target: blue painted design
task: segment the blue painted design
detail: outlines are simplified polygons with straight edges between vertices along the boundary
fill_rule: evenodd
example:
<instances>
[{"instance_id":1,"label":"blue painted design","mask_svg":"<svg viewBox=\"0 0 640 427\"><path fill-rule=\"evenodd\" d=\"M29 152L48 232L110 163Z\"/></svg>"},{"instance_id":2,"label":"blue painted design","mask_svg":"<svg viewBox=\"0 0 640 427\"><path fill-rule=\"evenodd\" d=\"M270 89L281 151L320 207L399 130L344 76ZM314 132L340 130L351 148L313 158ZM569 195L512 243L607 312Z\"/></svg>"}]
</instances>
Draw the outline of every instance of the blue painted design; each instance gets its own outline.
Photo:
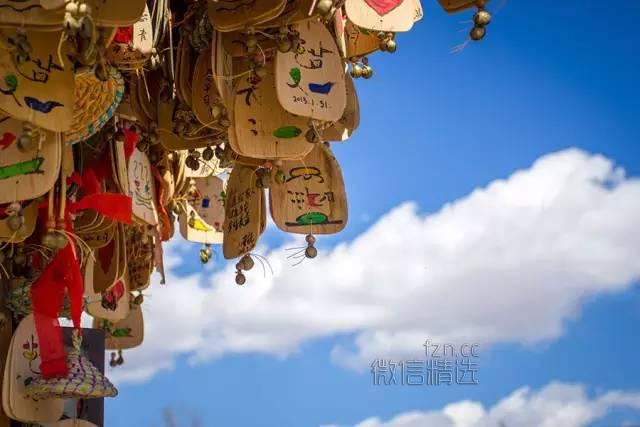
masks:
<instances>
[{"instance_id":1,"label":"blue painted design","mask_svg":"<svg viewBox=\"0 0 640 427\"><path fill-rule=\"evenodd\" d=\"M335 82L328 82L324 84L310 83L309 83L308 87L311 92L321 94L328 94L331 90L332 88L335 84Z\"/></svg>"},{"instance_id":2,"label":"blue painted design","mask_svg":"<svg viewBox=\"0 0 640 427\"><path fill-rule=\"evenodd\" d=\"M33 110L43 113L47 113L51 112L54 108L59 107L64 105L56 101L41 101L36 98L27 96L24 99L26 105Z\"/></svg>"}]
</instances>

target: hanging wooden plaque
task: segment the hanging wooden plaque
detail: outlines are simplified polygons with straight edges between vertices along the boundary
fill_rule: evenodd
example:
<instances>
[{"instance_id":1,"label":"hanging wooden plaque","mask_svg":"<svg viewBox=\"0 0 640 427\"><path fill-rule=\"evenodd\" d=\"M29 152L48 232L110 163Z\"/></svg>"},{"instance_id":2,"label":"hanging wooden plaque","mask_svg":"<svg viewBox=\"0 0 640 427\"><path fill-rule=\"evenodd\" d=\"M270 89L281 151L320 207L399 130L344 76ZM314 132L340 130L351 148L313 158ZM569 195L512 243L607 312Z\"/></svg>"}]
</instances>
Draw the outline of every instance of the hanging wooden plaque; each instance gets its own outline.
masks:
<instances>
[{"instance_id":1,"label":"hanging wooden plaque","mask_svg":"<svg viewBox=\"0 0 640 427\"><path fill-rule=\"evenodd\" d=\"M0 76L3 80L0 84L0 109L17 119L29 122L35 126L58 132L66 131L71 125L73 113L74 75L70 64L59 56L59 46L63 32L40 32L26 29L25 35L32 48L29 59L20 65L15 62L12 51L5 49L0 49ZM15 39L18 29L8 29L0 35L3 44L10 45L10 39Z\"/></svg>"},{"instance_id":2,"label":"hanging wooden plaque","mask_svg":"<svg viewBox=\"0 0 640 427\"><path fill-rule=\"evenodd\" d=\"M158 225L158 217L156 205L155 183L151 171L151 166L147 155L135 148L128 162L128 167L129 195L132 199L133 211L134 216L145 223L151 225Z\"/></svg>"},{"instance_id":3,"label":"hanging wooden plaque","mask_svg":"<svg viewBox=\"0 0 640 427\"><path fill-rule=\"evenodd\" d=\"M23 131L23 124L18 120L5 116L0 119L0 204L10 203L14 201L35 199L45 194L53 187L60 172L61 162L61 146L60 135L43 129L33 131L30 147L20 151L18 141Z\"/></svg>"},{"instance_id":4,"label":"hanging wooden plaque","mask_svg":"<svg viewBox=\"0 0 640 427\"><path fill-rule=\"evenodd\" d=\"M342 230L347 222L347 200L342 176L339 164L329 149L323 144L316 144L314 149L304 160L292 161L283 161L281 167L285 174L285 184L274 183L270 189L270 209L272 218L279 229L288 232L302 234L333 234Z\"/></svg>"},{"instance_id":5,"label":"hanging wooden plaque","mask_svg":"<svg viewBox=\"0 0 640 427\"><path fill-rule=\"evenodd\" d=\"M62 399L35 400L27 396L25 392L25 386L40 374L39 370L41 358L39 341L35 326L33 315L28 315L20 323L14 334L8 354L3 383L3 408L12 418L22 422L39 423L47 423L56 421L63 415L64 403ZM5 394L7 402L9 409L5 405Z\"/></svg>"},{"instance_id":6,"label":"hanging wooden plaque","mask_svg":"<svg viewBox=\"0 0 640 427\"><path fill-rule=\"evenodd\" d=\"M256 246L258 238L262 231L263 217L265 210L264 190L256 187L256 178L255 169L242 166L236 166L231 173L227 185L225 204L224 237L223 244L223 254L226 259L233 259L248 253Z\"/></svg>"},{"instance_id":7,"label":"hanging wooden plaque","mask_svg":"<svg viewBox=\"0 0 640 427\"><path fill-rule=\"evenodd\" d=\"M107 320L99 319L94 319L93 324L93 328L105 329L105 350L124 350L137 347L142 344L144 337L144 320L141 306L134 304L126 318L116 322L111 322Z\"/></svg>"},{"instance_id":8,"label":"hanging wooden plaque","mask_svg":"<svg viewBox=\"0 0 640 427\"><path fill-rule=\"evenodd\" d=\"M235 128L235 138L230 137L230 142L234 151L240 155L254 158L271 159L294 158L303 158L313 147L305 140L305 133L308 128L307 119L287 112L278 102L277 97L272 64L267 64L267 75L260 82L251 77L240 80L236 86L235 95L234 128L230 128L229 133Z\"/></svg>"},{"instance_id":9,"label":"hanging wooden plaque","mask_svg":"<svg viewBox=\"0 0 640 427\"><path fill-rule=\"evenodd\" d=\"M293 114L325 121L337 121L342 115L346 106L345 75L344 66L337 46L332 35L322 23L314 20L309 20L293 25L300 33L300 45L297 51L291 51L286 53L278 52L276 56L276 65L275 70L277 95L280 103L284 109Z\"/></svg>"},{"instance_id":10,"label":"hanging wooden plaque","mask_svg":"<svg viewBox=\"0 0 640 427\"><path fill-rule=\"evenodd\" d=\"M223 227L225 215L224 200L225 195L224 182L221 178L213 177L194 179L197 190L197 198L188 201L186 205L186 211L180 218L180 229L181 233L185 239L194 242L213 244L218 244L223 242Z\"/></svg>"}]
</instances>

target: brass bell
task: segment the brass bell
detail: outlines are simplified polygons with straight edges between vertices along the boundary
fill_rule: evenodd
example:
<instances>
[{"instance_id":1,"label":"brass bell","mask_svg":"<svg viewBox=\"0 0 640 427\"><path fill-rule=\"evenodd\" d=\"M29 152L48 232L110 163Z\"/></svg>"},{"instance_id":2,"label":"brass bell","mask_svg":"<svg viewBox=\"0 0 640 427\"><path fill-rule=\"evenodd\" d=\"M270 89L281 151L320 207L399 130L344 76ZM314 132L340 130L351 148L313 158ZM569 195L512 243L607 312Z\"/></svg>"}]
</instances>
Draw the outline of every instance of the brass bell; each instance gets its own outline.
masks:
<instances>
[{"instance_id":1,"label":"brass bell","mask_svg":"<svg viewBox=\"0 0 640 427\"><path fill-rule=\"evenodd\" d=\"M491 15L488 11L484 10L480 10L474 15L473 20L476 26L481 26L483 27L489 25L491 21L492 16Z\"/></svg>"},{"instance_id":2,"label":"brass bell","mask_svg":"<svg viewBox=\"0 0 640 427\"><path fill-rule=\"evenodd\" d=\"M356 63L352 65L352 67L350 73L353 78L358 78L362 77L363 73L363 68L360 64Z\"/></svg>"},{"instance_id":3,"label":"brass bell","mask_svg":"<svg viewBox=\"0 0 640 427\"><path fill-rule=\"evenodd\" d=\"M373 69L368 65L364 65L362 68L362 76L364 79L368 79L372 77L373 75Z\"/></svg>"},{"instance_id":4,"label":"brass bell","mask_svg":"<svg viewBox=\"0 0 640 427\"><path fill-rule=\"evenodd\" d=\"M254 266L254 261L250 255L249 254L245 254L238 263L242 265L242 270L248 271L251 270Z\"/></svg>"},{"instance_id":5,"label":"brass bell","mask_svg":"<svg viewBox=\"0 0 640 427\"><path fill-rule=\"evenodd\" d=\"M284 184L286 180L286 176L284 172L283 171L279 169L276 173L274 177L276 183L280 184Z\"/></svg>"},{"instance_id":6,"label":"brass bell","mask_svg":"<svg viewBox=\"0 0 640 427\"><path fill-rule=\"evenodd\" d=\"M206 250L204 248L200 250L199 255L200 260L202 264L207 264L210 259L210 257Z\"/></svg>"},{"instance_id":7,"label":"brass bell","mask_svg":"<svg viewBox=\"0 0 640 427\"><path fill-rule=\"evenodd\" d=\"M396 52L397 48L397 43L392 39L388 39L385 44L387 52L392 53Z\"/></svg>"},{"instance_id":8,"label":"brass bell","mask_svg":"<svg viewBox=\"0 0 640 427\"><path fill-rule=\"evenodd\" d=\"M308 258L312 259L316 257L317 255L317 250L314 246L310 245L305 250L305 256Z\"/></svg>"},{"instance_id":9,"label":"brass bell","mask_svg":"<svg viewBox=\"0 0 640 427\"><path fill-rule=\"evenodd\" d=\"M55 249L57 248L56 244L57 244L55 232L51 231L48 231L43 237L42 242L43 246L47 247L51 249Z\"/></svg>"},{"instance_id":10,"label":"brass bell","mask_svg":"<svg viewBox=\"0 0 640 427\"><path fill-rule=\"evenodd\" d=\"M474 41L478 41L482 40L485 36L486 34L486 30L484 27L480 26L474 26L470 32L470 38Z\"/></svg>"},{"instance_id":11,"label":"brass bell","mask_svg":"<svg viewBox=\"0 0 640 427\"><path fill-rule=\"evenodd\" d=\"M235 280L236 284L240 286L244 285L246 282L246 276L240 271L238 271L236 275Z\"/></svg>"},{"instance_id":12,"label":"brass bell","mask_svg":"<svg viewBox=\"0 0 640 427\"><path fill-rule=\"evenodd\" d=\"M320 13L318 14L324 15L328 14L330 12L333 5L333 1L331 0L319 0L316 6L316 10Z\"/></svg>"},{"instance_id":13,"label":"brass bell","mask_svg":"<svg viewBox=\"0 0 640 427\"><path fill-rule=\"evenodd\" d=\"M21 134L19 138L18 137L17 146L18 150L22 152L26 152L31 150L33 146L33 138L30 130Z\"/></svg>"},{"instance_id":14,"label":"brass bell","mask_svg":"<svg viewBox=\"0 0 640 427\"><path fill-rule=\"evenodd\" d=\"M203 159L206 161L210 161L214 156L214 150L210 147L212 146L208 146L203 150L202 155Z\"/></svg>"},{"instance_id":15,"label":"brass bell","mask_svg":"<svg viewBox=\"0 0 640 427\"><path fill-rule=\"evenodd\" d=\"M16 232L22 228L24 224L24 217L22 214L18 213L17 214L11 215L8 219L8 225L11 230L11 231Z\"/></svg>"}]
</instances>

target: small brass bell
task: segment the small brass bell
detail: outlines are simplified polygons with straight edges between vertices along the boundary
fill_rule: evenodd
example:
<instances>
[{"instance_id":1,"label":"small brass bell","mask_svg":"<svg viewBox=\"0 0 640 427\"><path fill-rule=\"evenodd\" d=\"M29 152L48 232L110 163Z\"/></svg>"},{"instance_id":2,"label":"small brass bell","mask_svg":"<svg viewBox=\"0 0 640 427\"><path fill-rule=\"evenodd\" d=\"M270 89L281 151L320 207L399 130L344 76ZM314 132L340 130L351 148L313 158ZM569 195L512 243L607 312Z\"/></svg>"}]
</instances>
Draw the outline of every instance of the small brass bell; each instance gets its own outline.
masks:
<instances>
[{"instance_id":1,"label":"small brass bell","mask_svg":"<svg viewBox=\"0 0 640 427\"><path fill-rule=\"evenodd\" d=\"M305 256L310 259L312 259L316 257L317 255L317 250L314 246L310 245L305 250Z\"/></svg>"},{"instance_id":2,"label":"small brass bell","mask_svg":"<svg viewBox=\"0 0 640 427\"><path fill-rule=\"evenodd\" d=\"M249 254L245 254L241 259L239 262L242 268L240 269L247 271L251 270L254 266L254 261L250 255Z\"/></svg>"},{"instance_id":3,"label":"small brass bell","mask_svg":"<svg viewBox=\"0 0 640 427\"><path fill-rule=\"evenodd\" d=\"M116 353L115 352L111 352L110 357L110 361L109 363L112 368L115 368L117 365Z\"/></svg>"},{"instance_id":4,"label":"small brass bell","mask_svg":"<svg viewBox=\"0 0 640 427\"><path fill-rule=\"evenodd\" d=\"M481 26L483 27L489 25L491 21L491 15L488 11L484 10L480 10L474 15L473 20L476 26Z\"/></svg>"},{"instance_id":5,"label":"small brass bell","mask_svg":"<svg viewBox=\"0 0 640 427\"><path fill-rule=\"evenodd\" d=\"M135 296L133 301L135 305L139 306L140 305L143 303L144 299L144 297L142 293L139 293L139 294Z\"/></svg>"},{"instance_id":6,"label":"small brass bell","mask_svg":"<svg viewBox=\"0 0 640 427\"><path fill-rule=\"evenodd\" d=\"M485 36L486 34L486 30L484 27L480 26L474 26L470 32L470 38L474 41L478 41L482 40Z\"/></svg>"},{"instance_id":7,"label":"small brass bell","mask_svg":"<svg viewBox=\"0 0 640 427\"><path fill-rule=\"evenodd\" d=\"M309 143L313 143L317 142L318 138L316 133L314 129L312 128L310 128L305 134L305 138Z\"/></svg>"},{"instance_id":8,"label":"small brass bell","mask_svg":"<svg viewBox=\"0 0 640 427\"><path fill-rule=\"evenodd\" d=\"M397 43L392 39L388 39L385 44L387 52L392 53L396 52L397 48Z\"/></svg>"},{"instance_id":9,"label":"small brass bell","mask_svg":"<svg viewBox=\"0 0 640 427\"><path fill-rule=\"evenodd\" d=\"M276 183L280 184L284 184L286 180L286 176L284 172L280 169L275 173L275 174L274 178Z\"/></svg>"},{"instance_id":10,"label":"small brass bell","mask_svg":"<svg viewBox=\"0 0 640 427\"><path fill-rule=\"evenodd\" d=\"M316 10L320 13L318 14L324 15L328 14L330 12L333 5L333 1L331 0L319 0L316 6Z\"/></svg>"},{"instance_id":11,"label":"small brass bell","mask_svg":"<svg viewBox=\"0 0 640 427\"><path fill-rule=\"evenodd\" d=\"M362 69L362 76L364 79L368 79L372 77L373 75L373 69L368 65L364 65Z\"/></svg>"},{"instance_id":12,"label":"small brass bell","mask_svg":"<svg viewBox=\"0 0 640 427\"><path fill-rule=\"evenodd\" d=\"M281 38L280 38L278 42L278 50L282 53L286 53L292 50L293 44L291 40L287 37L286 36Z\"/></svg>"},{"instance_id":13,"label":"small brass bell","mask_svg":"<svg viewBox=\"0 0 640 427\"><path fill-rule=\"evenodd\" d=\"M352 67L350 73L353 78L358 78L362 77L363 73L363 68L360 64L356 63L352 65Z\"/></svg>"},{"instance_id":14,"label":"small brass bell","mask_svg":"<svg viewBox=\"0 0 640 427\"><path fill-rule=\"evenodd\" d=\"M57 248L56 244L57 244L56 240L56 236L55 232L51 231L48 231L43 237L42 242L43 246L47 247L51 249L55 249Z\"/></svg>"},{"instance_id":15,"label":"small brass bell","mask_svg":"<svg viewBox=\"0 0 640 427\"><path fill-rule=\"evenodd\" d=\"M255 34L249 34L247 37L246 43L247 47L254 47L256 46L258 42L257 37Z\"/></svg>"},{"instance_id":16,"label":"small brass bell","mask_svg":"<svg viewBox=\"0 0 640 427\"><path fill-rule=\"evenodd\" d=\"M136 147L139 151L143 152L147 152L148 148L149 150L149 145L147 141L145 140L141 140L137 143Z\"/></svg>"},{"instance_id":17,"label":"small brass bell","mask_svg":"<svg viewBox=\"0 0 640 427\"><path fill-rule=\"evenodd\" d=\"M29 130L30 131L26 131L20 135L17 142L17 146L18 150L22 152L26 152L31 150L33 146L33 139L31 131Z\"/></svg>"},{"instance_id":18,"label":"small brass bell","mask_svg":"<svg viewBox=\"0 0 640 427\"><path fill-rule=\"evenodd\" d=\"M235 280L236 284L240 286L244 285L246 282L246 276L240 271L238 271L236 275Z\"/></svg>"},{"instance_id":19,"label":"small brass bell","mask_svg":"<svg viewBox=\"0 0 640 427\"><path fill-rule=\"evenodd\" d=\"M25 254L23 253L18 253L14 258L14 263L19 266L22 266L26 264L27 260L27 258Z\"/></svg>"},{"instance_id":20,"label":"small brass bell","mask_svg":"<svg viewBox=\"0 0 640 427\"><path fill-rule=\"evenodd\" d=\"M8 221L8 225L10 229L10 230L16 232L22 228L24 224L24 217L21 213L17 213L15 214L10 216L7 221Z\"/></svg>"},{"instance_id":21,"label":"small brass bell","mask_svg":"<svg viewBox=\"0 0 640 427\"><path fill-rule=\"evenodd\" d=\"M199 255L201 263L204 264L208 263L209 259L210 261L210 256L206 249L202 248L204 249L200 249Z\"/></svg>"},{"instance_id":22,"label":"small brass bell","mask_svg":"<svg viewBox=\"0 0 640 427\"><path fill-rule=\"evenodd\" d=\"M58 232L54 234L55 247L59 249L63 249L68 244L68 240L65 234L61 232Z\"/></svg>"},{"instance_id":23,"label":"small brass bell","mask_svg":"<svg viewBox=\"0 0 640 427\"><path fill-rule=\"evenodd\" d=\"M267 73L267 71L265 67L261 66L254 68L254 74L255 72L256 76L262 79L266 77Z\"/></svg>"},{"instance_id":24,"label":"small brass bell","mask_svg":"<svg viewBox=\"0 0 640 427\"><path fill-rule=\"evenodd\" d=\"M210 161L214 156L214 150L210 147L212 146L208 146L203 150L202 155L203 159L206 161Z\"/></svg>"}]
</instances>

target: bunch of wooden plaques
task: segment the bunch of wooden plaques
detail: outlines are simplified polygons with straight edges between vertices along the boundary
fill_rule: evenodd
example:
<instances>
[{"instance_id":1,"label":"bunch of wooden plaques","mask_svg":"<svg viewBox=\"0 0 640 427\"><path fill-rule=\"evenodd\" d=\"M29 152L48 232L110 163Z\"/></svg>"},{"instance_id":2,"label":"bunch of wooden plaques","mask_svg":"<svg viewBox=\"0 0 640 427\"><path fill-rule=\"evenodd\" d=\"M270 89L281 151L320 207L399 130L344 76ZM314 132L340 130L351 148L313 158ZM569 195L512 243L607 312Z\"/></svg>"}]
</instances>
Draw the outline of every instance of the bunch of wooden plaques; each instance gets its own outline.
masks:
<instances>
[{"instance_id":1,"label":"bunch of wooden plaques","mask_svg":"<svg viewBox=\"0 0 640 427\"><path fill-rule=\"evenodd\" d=\"M93 317L93 328L104 332L104 349L111 352L110 365L115 368L125 362L121 351L141 345L144 336L143 295L153 271L158 271L164 284L162 245L178 232L184 239L201 244L200 261L206 263L215 255L211 245L220 245L225 259L236 259L236 284L245 284L245 272L254 266L255 249L269 215L280 230L306 235L306 246L293 255L296 260L316 257L315 235L339 233L347 223L347 198L340 166L329 145L346 141L359 125L359 103L353 79L373 76L368 58L373 52L396 52L396 33L410 30L424 13L418 0L0 0L0 337L2 393L1 427L13 421L52 425L95 425L65 411L64 400L112 398L117 392L94 361L84 355L79 318L82 311ZM481 39L490 20L484 0L438 0L447 13L477 7L470 39ZM69 317L74 327L73 339L62 342L58 317Z\"/></svg>"}]
</instances>

